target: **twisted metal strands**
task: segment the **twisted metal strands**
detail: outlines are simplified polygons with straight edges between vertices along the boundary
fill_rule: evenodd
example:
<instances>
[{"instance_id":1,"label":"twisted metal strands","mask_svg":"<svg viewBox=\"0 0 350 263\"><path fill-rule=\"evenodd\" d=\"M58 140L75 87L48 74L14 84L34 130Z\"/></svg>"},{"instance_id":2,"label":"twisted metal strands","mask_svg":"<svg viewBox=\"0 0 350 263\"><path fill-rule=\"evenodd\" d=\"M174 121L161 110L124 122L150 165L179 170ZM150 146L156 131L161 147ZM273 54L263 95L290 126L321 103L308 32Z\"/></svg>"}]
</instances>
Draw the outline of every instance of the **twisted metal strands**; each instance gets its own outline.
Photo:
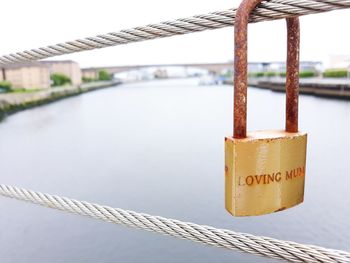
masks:
<instances>
[{"instance_id":1,"label":"twisted metal strands","mask_svg":"<svg viewBox=\"0 0 350 263\"><path fill-rule=\"evenodd\" d=\"M28 61L38 60L61 55L119 45L165 37L221 28L235 25L234 24L236 13L236 8L223 11L215 12L191 17L133 28L87 38L58 44L6 55L0 57L0 65L10 64ZM292 16L298 16L331 11L332 10L350 8L350 0L272 0L270 1L265 1L257 7L251 15L250 22L258 22L286 18Z\"/></svg>"},{"instance_id":2,"label":"twisted metal strands","mask_svg":"<svg viewBox=\"0 0 350 263\"><path fill-rule=\"evenodd\" d=\"M0 195L17 199L48 207L113 223L141 229L209 245L271 258L292 262L325 262L329 263L338 262L350 262L350 253L345 251L333 250L315 246L301 244L289 241L283 241L271 238L235 232L223 229L217 229L209 226L201 225L155 216L110 207L47 194L10 186L0 185Z\"/></svg>"}]
</instances>

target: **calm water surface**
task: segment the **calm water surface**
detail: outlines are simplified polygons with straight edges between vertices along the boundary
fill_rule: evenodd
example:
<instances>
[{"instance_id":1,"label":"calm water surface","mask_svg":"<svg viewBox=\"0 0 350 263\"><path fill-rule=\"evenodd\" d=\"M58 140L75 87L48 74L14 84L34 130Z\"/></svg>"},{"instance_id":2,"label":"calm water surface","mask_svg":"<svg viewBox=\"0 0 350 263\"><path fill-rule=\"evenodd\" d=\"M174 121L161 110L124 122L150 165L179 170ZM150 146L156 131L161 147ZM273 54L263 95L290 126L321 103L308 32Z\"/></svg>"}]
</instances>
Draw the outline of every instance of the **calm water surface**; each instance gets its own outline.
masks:
<instances>
[{"instance_id":1,"label":"calm water surface","mask_svg":"<svg viewBox=\"0 0 350 263\"><path fill-rule=\"evenodd\" d=\"M224 210L224 136L231 134L232 118L232 88L228 86L198 86L196 79L170 80L123 85L86 94L15 114L0 123L0 174L2 183L117 207L245 232L346 250L350 250L350 174L349 170L350 138L350 102L318 98L310 96L301 96L300 107L300 128L309 133L307 176L305 203L293 209L265 216L249 218L233 218ZM102 222L0 197L0 247L1 263L48 262L54 263L82 262L265 262L270 260L220 249ZM285 98L283 94L257 89L249 89L249 129L283 128Z\"/></svg>"}]
</instances>

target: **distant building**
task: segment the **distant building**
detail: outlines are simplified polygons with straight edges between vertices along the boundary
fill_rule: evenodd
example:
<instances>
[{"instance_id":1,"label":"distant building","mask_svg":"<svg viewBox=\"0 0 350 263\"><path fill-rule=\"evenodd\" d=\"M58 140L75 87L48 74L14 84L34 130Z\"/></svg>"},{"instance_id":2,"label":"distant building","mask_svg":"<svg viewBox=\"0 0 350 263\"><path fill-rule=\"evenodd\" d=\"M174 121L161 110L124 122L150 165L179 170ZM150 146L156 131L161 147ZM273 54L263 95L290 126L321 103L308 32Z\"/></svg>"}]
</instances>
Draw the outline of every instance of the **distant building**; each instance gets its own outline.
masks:
<instances>
[{"instance_id":1,"label":"distant building","mask_svg":"<svg viewBox=\"0 0 350 263\"><path fill-rule=\"evenodd\" d=\"M267 70L268 72L267 67L269 63L259 62L249 62L248 65L248 72L253 73L262 72L266 72Z\"/></svg>"},{"instance_id":2,"label":"distant building","mask_svg":"<svg viewBox=\"0 0 350 263\"><path fill-rule=\"evenodd\" d=\"M5 73L5 69L4 68L0 68L0 81L4 81L5 75L6 77Z\"/></svg>"},{"instance_id":3,"label":"distant building","mask_svg":"<svg viewBox=\"0 0 350 263\"><path fill-rule=\"evenodd\" d=\"M42 63L49 66L51 74L57 73L65 75L71 79L71 84L74 86L79 86L82 82L82 73L79 64L73 61L69 60L66 60L62 61L43 61Z\"/></svg>"},{"instance_id":4,"label":"distant building","mask_svg":"<svg viewBox=\"0 0 350 263\"><path fill-rule=\"evenodd\" d=\"M33 62L29 63L25 63L9 65L4 66L1 68L0 81L6 81L11 82L13 88L16 89L28 89L26 90L35 89L45 89L50 88L50 70L48 66L38 62Z\"/></svg>"},{"instance_id":5,"label":"distant building","mask_svg":"<svg viewBox=\"0 0 350 263\"><path fill-rule=\"evenodd\" d=\"M251 62L249 63L248 64L248 71L252 73L261 72L274 72L279 73L286 72L286 62ZM311 71L317 73L321 72L323 69L323 63L319 61L300 61L300 71Z\"/></svg>"},{"instance_id":6,"label":"distant building","mask_svg":"<svg viewBox=\"0 0 350 263\"><path fill-rule=\"evenodd\" d=\"M168 78L168 74L166 69L156 69L153 75L155 76L153 77L157 79L164 78Z\"/></svg>"},{"instance_id":7,"label":"distant building","mask_svg":"<svg viewBox=\"0 0 350 263\"><path fill-rule=\"evenodd\" d=\"M92 69L86 68L88 69L82 69L82 77L90 79L96 79L96 81L99 77L98 71L96 69Z\"/></svg>"}]
</instances>

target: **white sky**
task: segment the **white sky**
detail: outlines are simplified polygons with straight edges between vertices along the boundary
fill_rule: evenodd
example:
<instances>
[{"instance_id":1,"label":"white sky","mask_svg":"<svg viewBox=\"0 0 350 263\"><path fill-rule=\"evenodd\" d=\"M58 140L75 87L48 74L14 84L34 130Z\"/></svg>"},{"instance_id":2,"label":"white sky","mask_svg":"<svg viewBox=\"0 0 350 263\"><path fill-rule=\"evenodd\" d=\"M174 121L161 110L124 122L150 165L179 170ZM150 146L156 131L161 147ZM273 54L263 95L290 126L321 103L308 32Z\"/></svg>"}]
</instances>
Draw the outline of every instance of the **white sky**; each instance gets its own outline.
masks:
<instances>
[{"instance_id":1,"label":"white sky","mask_svg":"<svg viewBox=\"0 0 350 263\"><path fill-rule=\"evenodd\" d=\"M1 20L0 54L5 54L76 39L119 30L137 26L226 9L238 6L241 0L217 0L213 1L193 0L126 0L94 0L62 0L58 1L40 0L3 0L1 4ZM216 30L137 43L57 57L57 59L72 59L80 63L82 67L96 66L146 64L209 62L221 62L233 60L233 28ZM350 10L343 10L320 14L301 17L301 60L320 60L327 64L330 54L350 54ZM285 60L286 34L285 21L265 22L249 25L249 61Z\"/></svg>"}]
</instances>

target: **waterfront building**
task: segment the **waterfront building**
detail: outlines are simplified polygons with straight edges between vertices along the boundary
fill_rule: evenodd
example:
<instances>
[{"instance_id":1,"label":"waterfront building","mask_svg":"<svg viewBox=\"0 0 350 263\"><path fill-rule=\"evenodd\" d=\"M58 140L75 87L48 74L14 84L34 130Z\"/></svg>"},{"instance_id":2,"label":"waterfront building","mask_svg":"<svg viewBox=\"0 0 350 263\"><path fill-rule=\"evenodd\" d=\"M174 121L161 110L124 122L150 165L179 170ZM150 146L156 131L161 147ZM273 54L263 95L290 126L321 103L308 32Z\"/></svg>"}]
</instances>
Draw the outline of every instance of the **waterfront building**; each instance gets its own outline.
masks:
<instances>
[{"instance_id":1,"label":"waterfront building","mask_svg":"<svg viewBox=\"0 0 350 263\"><path fill-rule=\"evenodd\" d=\"M267 68L266 68L269 63L259 62L249 62L248 65L248 72L253 73L261 72L265 72L268 71Z\"/></svg>"},{"instance_id":2,"label":"waterfront building","mask_svg":"<svg viewBox=\"0 0 350 263\"><path fill-rule=\"evenodd\" d=\"M159 79L161 79L168 78L168 74L166 69L161 69L159 68L155 70L153 74L154 76L154 78Z\"/></svg>"},{"instance_id":3,"label":"waterfront building","mask_svg":"<svg viewBox=\"0 0 350 263\"><path fill-rule=\"evenodd\" d=\"M86 69L82 69L82 76L83 78L97 80L99 77L98 70L92 68L88 68Z\"/></svg>"},{"instance_id":4,"label":"waterfront building","mask_svg":"<svg viewBox=\"0 0 350 263\"><path fill-rule=\"evenodd\" d=\"M59 74L63 74L70 78L71 80L71 84L74 86L79 86L82 82L82 73L80 67L78 63L70 60L65 60L61 61L43 61L42 63L48 66L49 66L51 74L55 74L55 73Z\"/></svg>"},{"instance_id":5,"label":"waterfront building","mask_svg":"<svg viewBox=\"0 0 350 263\"><path fill-rule=\"evenodd\" d=\"M323 63L319 61L300 61L300 68L299 66L300 72L306 72L306 71L310 72L319 73L323 71ZM279 71L282 72L286 72L286 63L284 62L280 62L278 63L277 63Z\"/></svg>"},{"instance_id":6,"label":"waterfront building","mask_svg":"<svg viewBox=\"0 0 350 263\"><path fill-rule=\"evenodd\" d=\"M0 81L7 81L11 83L14 89L24 89L28 90L41 89L46 89L50 88L50 70L48 66L38 62L33 62L29 63L25 63L17 64L2 66L1 71L0 77Z\"/></svg>"},{"instance_id":7,"label":"waterfront building","mask_svg":"<svg viewBox=\"0 0 350 263\"><path fill-rule=\"evenodd\" d=\"M2 68L0 70L0 82L5 80L5 70L6 69Z\"/></svg>"},{"instance_id":8,"label":"waterfront building","mask_svg":"<svg viewBox=\"0 0 350 263\"><path fill-rule=\"evenodd\" d=\"M281 62L277 61L275 62L271 61L273 62L252 62L248 63L248 70L250 73L263 72L274 72L279 73L286 72L286 63L285 61ZM300 71L306 71L313 72L317 74L323 71L323 63L319 61L300 61Z\"/></svg>"}]
</instances>

